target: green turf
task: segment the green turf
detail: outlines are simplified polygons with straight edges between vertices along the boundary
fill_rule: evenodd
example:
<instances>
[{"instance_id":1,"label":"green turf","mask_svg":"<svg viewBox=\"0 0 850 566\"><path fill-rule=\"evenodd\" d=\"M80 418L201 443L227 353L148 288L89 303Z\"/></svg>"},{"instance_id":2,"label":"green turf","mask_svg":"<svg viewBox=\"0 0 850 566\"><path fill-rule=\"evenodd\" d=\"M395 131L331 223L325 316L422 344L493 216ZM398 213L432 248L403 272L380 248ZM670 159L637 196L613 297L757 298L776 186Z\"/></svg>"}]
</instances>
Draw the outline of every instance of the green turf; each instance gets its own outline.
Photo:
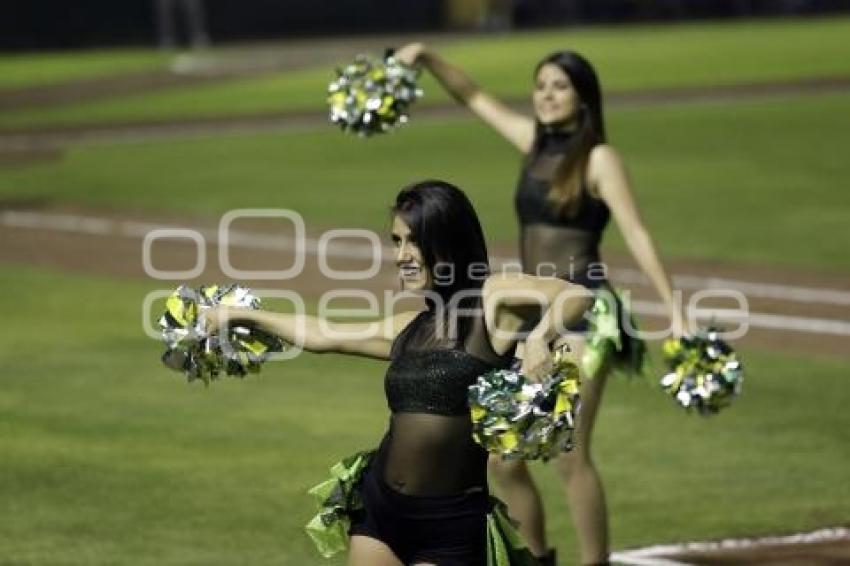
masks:
<instances>
[{"instance_id":1,"label":"green turf","mask_svg":"<svg viewBox=\"0 0 850 566\"><path fill-rule=\"evenodd\" d=\"M17 88L41 86L111 76L121 75L164 68L169 58L168 54L150 49L101 49L97 50L30 53L12 54L0 54L0 91Z\"/></svg>"},{"instance_id":2,"label":"green turf","mask_svg":"<svg viewBox=\"0 0 850 566\"><path fill-rule=\"evenodd\" d=\"M632 166L637 192L648 223L664 248L674 255L738 260L755 264L770 263L849 271L850 261L844 251L850 247L850 195L839 188L850 173L839 151L850 143L850 97L828 96L728 105L684 106L655 110L630 110L615 113L611 135L622 147ZM615 231L610 243L619 250L622 242Z\"/></svg>"},{"instance_id":3,"label":"green turf","mask_svg":"<svg viewBox=\"0 0 850 566\"><path fill-rule=\"evenodd\" d=\"M0 285L11 291L0 295L0 309L5 313L0 352L4 372L0 383L0 557L12 564L341 564L318 560L301 528L313 510L303 490L324 478L326 467L342 455L376 444L387 422L380 363L328 355L306 355L291 363L269 365L259 377L219 382L209 389L185 384L180 376L159 366L160 345L141 334L140 307L143 296L162 282L119 282L101 278L7 266L0 269ZM850 497L846 480L848 433L846 363L748 351L742 353L749 372L744 396L724 414L708 420L685 414L649 383L614 380L608 388L595 441L597 458L607 486L615 548L667 541L809 529L847 521ZM568 563L575 545L553 470L535 466L548 507L551 535Z\"/></svg>"},{"instance_id":4,"label":"green turf","mask_svg":"<svg viewBox=\"0 0 850 566\"><path fill-rule=\"evenodd\" d=\"M850 18L804 20L748 21L734 23L607 27L472 37L446 47L443 54L469 71L485 88L502 97L525 99L529 95L533 65L546 53L570 47L585 53L599 70L606 91L745 83L850 75ZM165 92L142 93L93 102L27 110L0 115L0 128L208 117L292 111L325 112L324 91L332 72L331 66L282 74L236 80L214 85L183 87ZM428 76L422 81L427 94L423 105L449 100Z\"/></svg>"},{"instance_id":5,"label":"green turf","mask_svg":"<svg viewBox=\"0 0 850 566\"><path fill-rule=\"evenodd\" d=\"M229 209L243 207L285 207L303 213L310 227L363 227L384 230L388 205L398 188L411 181L429 177L447 178L469 192L482 218L490 241L513 242L517 232L511 200L520 157L503 141L480 124L469 120L421 119L394 134L364 141L327 128L281 134L70 149L61 162L0 171L0 197L8 200L42 198L49 201L128 208L166 209L217 215ZM846 251L850 245L846 226L850 218L850 194L843 190L850 168L842 153L850 130L850 98L833 95L732 104L709 104L614 110L609 113L610 137L622 151L633 173L637 195L647 222L665 257L724 259L850 271ZM608 250L625 250L614 229L607 239Z\"/></svg>"}]
</instances>

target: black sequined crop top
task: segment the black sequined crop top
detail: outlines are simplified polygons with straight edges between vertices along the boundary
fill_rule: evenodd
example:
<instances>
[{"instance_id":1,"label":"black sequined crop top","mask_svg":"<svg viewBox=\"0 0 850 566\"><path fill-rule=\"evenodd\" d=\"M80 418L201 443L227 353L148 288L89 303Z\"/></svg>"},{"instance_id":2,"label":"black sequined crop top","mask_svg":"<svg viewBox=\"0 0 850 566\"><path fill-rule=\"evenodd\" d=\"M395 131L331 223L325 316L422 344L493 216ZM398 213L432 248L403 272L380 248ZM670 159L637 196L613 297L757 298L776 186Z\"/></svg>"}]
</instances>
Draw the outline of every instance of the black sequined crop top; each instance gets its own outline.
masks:
<instances>
[{"instance_id":1,"label":"black sequined crop top","mask_svg":"<svg viewBox=\"0 0 850 566\"><path fill-rule=\"evenodd\" d=\"M425 311L417 316L398 337L394 345L385 379L385 390L391 411L390 427L378 452L376 463L387 485L401 493L425 496L441 496L460 493L471 489L486 490L486 474L487 452L473 440L471 421L467 402L468 388L478 376L496 367L508 367L512 358L512 351L501 356L493 352L482 316L474 321L463 344L457 345L436 336L436 314L432 311Z\"/></svg>"},{"instance_id":2,"label":"black sequined crop top","mask_svg":"<svg viewBox=\"0 0 850 566\"><path fill-rule=\"evenodd\" d=\"M468 387L475 383L477 377L488 371L494 366L462 350L452 349L436 349L434 350L412 351L393 360L386 374L385 389L390 410L394 412L417 412L444 415L464 415L468 410L467 397Z\"/></svg>"},{"instance_id":3,"label":"black sequined crop top","mask_svg":"<svg viewBox=\"0 0 850 566\"><path fill-rule=\"evenodd\" d=\"M549 273L538 273L540 264L553 264L558 275L565 272L584 273L592 263L600 261L598 249L602 234L610 219L610 212L606 203L583 190L578 210L571 216L562 215L548 198L552 181L572 138L571 133L559 132L543 132L523 165L515 194L515 208L520 227L520 248L523 267L526 272L544 275Z\"/></svg>"},{"instance_id":4,"label":"black sequined crop top","mask_svg":"<svg viewBox=\"0 0 850 566\"><path fill-rule=\"evenodd\" d=\"M385 390L390 410L394 412L417 412L444 415L462 415L468 412L467 397L468 387L474 383L477 377L496 367L507 367L510 358L493 353L482 322L474 325L466 346L471 350L428 344L434 323L434 313L426 310L414 319L399 339L406 343L405 347L394 354L385 376Z\"/></svg>"}]
</instances>

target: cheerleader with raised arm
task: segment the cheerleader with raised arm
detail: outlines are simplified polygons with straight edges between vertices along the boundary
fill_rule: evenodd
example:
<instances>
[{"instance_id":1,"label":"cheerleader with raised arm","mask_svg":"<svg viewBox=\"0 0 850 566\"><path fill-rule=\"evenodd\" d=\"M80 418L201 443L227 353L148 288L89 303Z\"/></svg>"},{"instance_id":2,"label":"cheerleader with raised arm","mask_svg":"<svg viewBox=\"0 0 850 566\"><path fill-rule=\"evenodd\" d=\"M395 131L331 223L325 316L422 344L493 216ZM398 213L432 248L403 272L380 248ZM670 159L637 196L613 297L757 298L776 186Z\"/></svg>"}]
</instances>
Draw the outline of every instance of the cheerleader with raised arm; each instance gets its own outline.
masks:
<instances>
[{"instance_id":1,"label":"cheerleader with raised arm","mask_svg":"<svg viewBox=\"0 0 850 566\"><path fill-rule=\"evenodd\" d=\"M639 369L644 345L624 329L623 307L607 281L607 271L599 256L599 243L612 214L636 262L650 279L667 310L675 337L683 333L683 318L654 244L641 219L628 176L619 152L606 141L599 81L591 63L572 51L555 52L539 62L533 70L532 98L535 115L531 117L515 111L479 88L465 73L422 44L416 42L397 50L394 57L408 65L420 65L432 73L449 93L508 141L524 156L514 198L520 229L520 254L525 273L550 274L597 290L598 297L607 299L604 311L616 314L620 331L606 343L613 344L614 356L599 346L602 342L573 334L568 339L576 355L583 359L586 373L581 392L582 406L574 450L555 460L569 502L572 519L578 535L582 564L607 564L609 544L606 506L601 480L591 457L591 434L608 372L616 363ZM546 545L543 508L540 496L524 462L491 459L491 472L511 512L534 553L554 564L554 554ZM579 332L588 328L579 324L571 330Z\"/></svg>"}]
</instances>

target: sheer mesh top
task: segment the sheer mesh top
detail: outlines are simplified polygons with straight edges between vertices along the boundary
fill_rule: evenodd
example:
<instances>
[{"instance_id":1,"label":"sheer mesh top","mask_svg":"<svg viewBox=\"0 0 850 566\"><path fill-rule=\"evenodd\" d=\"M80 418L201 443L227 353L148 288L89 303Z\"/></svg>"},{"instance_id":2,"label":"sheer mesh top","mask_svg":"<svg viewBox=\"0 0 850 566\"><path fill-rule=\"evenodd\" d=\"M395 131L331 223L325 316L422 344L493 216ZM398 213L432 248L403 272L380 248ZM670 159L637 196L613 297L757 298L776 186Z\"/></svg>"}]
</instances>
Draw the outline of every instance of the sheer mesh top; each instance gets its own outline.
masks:
<instances>
[{"instance_id":1,"label":"sheer mesh top","mask_svg":"<svg viewBox=\"0 0 850 566\"><path fill-rule=\"evenodd\" d=\"M487 453L472 440L467 400L467 390L477 377L495 367L509 366L512 353L500 356L492 350L482 316L475 320L464 343L459 345L440 337L435 312L429 310L419 314L396 340L385 379L385 391L392 414L390 428L379 452L384 480L392 488L407 495L438 496L455 494L472 489L485 488Z\"/></svg>"},{"instance_id":2,"label":"sheer mesh top","mask_svg":"<svg viewBox=\"0 0 850 566\"><path fill-rule=\"evenodd\" d=\"M515 206L520 226L520 250L524 271L535 274L541 264L553 264L558 275L566 272L585 273L589 264L600 261L598 249L602 234L610 218L610 212L605 202L591 195L583 189L578 210L573 216L560 215L548 198L551 183L571 140L571 134L563 132L543 133L522 169L515 196Z\"/></svg>"}]
</instances>

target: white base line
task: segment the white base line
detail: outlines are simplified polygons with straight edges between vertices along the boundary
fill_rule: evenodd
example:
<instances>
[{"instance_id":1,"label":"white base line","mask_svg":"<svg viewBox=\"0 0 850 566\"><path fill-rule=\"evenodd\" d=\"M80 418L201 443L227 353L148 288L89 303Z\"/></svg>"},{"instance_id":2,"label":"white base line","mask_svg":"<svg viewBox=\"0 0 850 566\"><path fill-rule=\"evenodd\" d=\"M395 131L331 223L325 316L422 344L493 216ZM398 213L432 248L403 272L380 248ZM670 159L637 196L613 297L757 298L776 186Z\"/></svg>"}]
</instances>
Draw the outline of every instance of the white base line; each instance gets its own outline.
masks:
<instances>
[{"instance_id":1,"label":"white base line","mask_svg":"<svg viewBox=\"0 0 850 566\"><path fill-rule=\"evenodd\" d=\"M726 551L790 545L836 542L844 541L850 543L850 530L843 527L821 529L806 533L801 533L783 536L773 536L745 539L726 539L718 541L693 542L665 545L657 545L644 548L620 551L612 553L610 559L614 563L639 566L648 565L684 566L690 563L674 560L668 557L691 553Z\"/></svg>"},{"instance_id":2,"label":"white base line","mask_svg":"<svg viewBox=\"0 0 850 566\"><path fill-rule=\"evenodd\" d=\"M0 215L0 224L9 227L52 230L101 236L119 236L141 239L152 230L178 227L171 225L125 221L76 215L18 211L3 211ZM850 305L850 292L841 290L798 287L750 282L731 279L704 278L687 275L673 275L674 283L679 288L699 289L714 288L736 289L749 296L799 302ZM842 320L791 316L750 312L746 321L753 327L801 332L850 336L850 322ZM230 230L228 236L231 245L245 248L282 251L295 249L295 242L291 237L235 230ZM374 250L370 245L341 243L337 241L328 247L328 255L353 259L372 259ZM632 306L634 313L649 316L665 316L664 308L659 302L633 301ZM646 283L646 279L640 272L630 269L611 270L612 278L619 283ZM196 229L209 244L219 244L219 230L212 228ZM728 311L718 310L712 313L705 313L705 318L741 322L741 316L731 316ZM318 253L318 239L306 238L306 253L314 254ZM517 264L519 260L512 258L492 257L494 265ZM392 261L392 251L388 248L382 248L383 261Z\"/></svg>"},{"instance_id":3,"label":"white base line","mask_svg":"<svg viewBox=\"0 0 850 566\"><path fill-rule=\"evenodd\" d=\"M836 289L803 287L743 281L734 279L711 277L704 277L682 274L672 274L674 288L685 290L720 289L730 289L739 291L746 295L753 297L805 303L818 303L841 306L850 306L850 291ZM646 285L650 284L648 277L639 270L627 268L614 268L607 271L610 278L620 284L635 284ZM517 264L520 260L516 258L492 257L493 264Z\"/></svg>"},{"instance_id":4,"label":"white base line","mask_svg":"<svg viewBox=\"0 0 850 566\"><path fill-rule=\"evenodd\" d=\"M746 323L750 326L760 328L845 336L850 336L850 321L845 321L833 319L814 318L741 311L730 309L708 309L702 308L696 314L699 319L731 323ZM659 317L667 317L667 311L662 303L657 302L633 300L630 305L632 313L641 315Z\"/></svg>"},{"instance_id":5,"label":"white base line","mask_svg":"<svg viewBox=\"0 0 850 566\"><path fill-rule=\"evenodd\" d=\"M712 277L701 277L679 274L672 275L674 287L681 289L734 289L752 297L768 298L805 303L821 303L845 306L850 305L850 292L840 290L820 288L809 288L774 284L756 283L724 278ZM609 270L611 278L621 283L632 283L649 284L648 278L641 272L634 269L623 268Z\"/></svg>"}]
</instances>

